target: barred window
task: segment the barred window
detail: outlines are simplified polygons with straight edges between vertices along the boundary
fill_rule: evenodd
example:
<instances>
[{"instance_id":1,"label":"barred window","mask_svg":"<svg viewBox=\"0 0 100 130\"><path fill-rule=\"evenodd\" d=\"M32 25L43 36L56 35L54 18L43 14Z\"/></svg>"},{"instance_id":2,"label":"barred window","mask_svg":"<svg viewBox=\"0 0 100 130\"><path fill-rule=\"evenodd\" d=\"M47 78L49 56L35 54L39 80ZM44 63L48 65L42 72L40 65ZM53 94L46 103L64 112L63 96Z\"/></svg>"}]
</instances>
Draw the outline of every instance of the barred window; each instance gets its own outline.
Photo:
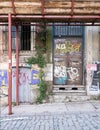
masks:
<instances>
[{"instance_id":1,"label":"barred window","mask_svg":"<svg viewBox=\"0 0 100 130\"><path fill-rule=\"evenodd\" d=\"M27 51L31 50L31 26L19 26L18 29L18 36L19 50L25 51L29 50ZM14 26L12 26L12 50L15 50L16 48L16 27Z\"/></svg>"},{"instance_id":2,"label":"barred window","mask_svg":"<svg viewBox=\"0 0 100 130\"><path fill-rule=\"evenodd\" d=\"M20 31L21 37L21 50L30 50L31 48L31 27L29 26L21 26L21 33Z\"/></svg>"}]
</instances>

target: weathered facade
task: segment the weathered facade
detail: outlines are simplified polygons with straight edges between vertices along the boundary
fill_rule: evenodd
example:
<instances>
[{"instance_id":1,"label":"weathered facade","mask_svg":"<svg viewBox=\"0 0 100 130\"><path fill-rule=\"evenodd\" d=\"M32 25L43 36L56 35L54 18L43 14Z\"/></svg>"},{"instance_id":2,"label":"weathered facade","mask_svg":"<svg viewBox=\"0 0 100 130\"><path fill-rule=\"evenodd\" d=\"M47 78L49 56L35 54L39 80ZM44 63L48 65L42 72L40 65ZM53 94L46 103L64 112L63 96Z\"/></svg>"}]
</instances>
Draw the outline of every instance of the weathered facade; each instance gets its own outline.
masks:
<instances>
[{"instance_id":1,"label":"weathered facade","mask_svg":"<svg viewBox=\"0 0 100 130\"><path fill-rule=\"evenodd\" d=\"M39 69L37 65L29 66L26 62L27 58L35 54L35 45L40 44L46 45L38 38L43 39L43 37L40 38L40 31L38 27L39 25L41 28L41 23L43 23L50 28L51 35L49 41L50 52L47 65L44 69L45 73L45 79L48 83L48 96L50 102L61 101L61 102L68 101L83 100L90 99L91 96L98 97L100 96L100 0L83 0L69 1L61 0L63 1L47 0L26 0L18 1L20 0L2 1L0 0L0 62L0 86L3 87L4 91L9 87L8 81L10 72L10 78L12 78L12 95L12 101L15 102L17 98L21 102L35 102L37 97L39 93L37 84L39 83L38 72L39 74ZM12 40L12 50L9 51L9 43L10 45ZM45 55L48 55L48 50L45 51ZM12 52L12 56L7 54L11 52ZM16 80L18 81L15 86ZM12 64L9 65L11 62L12 59ZM15 76L17 72L17 77ZM18 91L17 86L19 89ZM19 82L18 80L19 76Z\"/></svg>"},{"instance_id":2,"label":"weathered facade","mask_svg":"<svg viewBox=\"0 0 100 130\"><path fill-rule=\"evenodd\" d=\"M85 27L77 26L55 26L52 31L53 35L51 40L50 38L50 43L52 47L51 50L50 60L47 64L47 67L45 67L45 79L48 83L49 90L50 94L52 92L56 102L57 95L61 94L62 98L64 95L64 99L69 100L81 100L81 98L86 99L90 98L88 97L92 95L96 97L100 95L100 73L99 75L100 69L100 32L100 27L98 26L89 26ZM35 54L35 52L34 48L35 44L38 44L35 39L36 35L32 30L31 35L31 46L30 50L20 50L19 53L19 101L22 102L35 102L36 98L39 94L37 85L39 81L38 77L39 69L37 66L33 65L32 69L26 62L27 58ZM8 78L7 74L8 70L8 60L7 39L6 41L7 31L3 31L7 28L3 26L0 31L1 35L0 50L1 55L0 60L1 64L0 65L0 85L8 87ZM16 101L16 84L15 86L16 78L16 54L14 50L13 49L12 58L12 79L13 101ZM98 75L96 80L94 85L93 81L93 75L92 75L94 71L97 71ZM68 27L71 28L69 31L70 33L66 35L66 31L64 32L65 27L68 31ZM72 31L75 31L74 35ZM76 31L72 30L75 29L76 27ZM52 100L51 97L50 95L50 100ZM55 34L53 33L54 31L55 29ZM32 28L36 29L34 28L36 27L31 27ZM58 33L57 31L58 28Z\"/></svg>"}]
</instances>

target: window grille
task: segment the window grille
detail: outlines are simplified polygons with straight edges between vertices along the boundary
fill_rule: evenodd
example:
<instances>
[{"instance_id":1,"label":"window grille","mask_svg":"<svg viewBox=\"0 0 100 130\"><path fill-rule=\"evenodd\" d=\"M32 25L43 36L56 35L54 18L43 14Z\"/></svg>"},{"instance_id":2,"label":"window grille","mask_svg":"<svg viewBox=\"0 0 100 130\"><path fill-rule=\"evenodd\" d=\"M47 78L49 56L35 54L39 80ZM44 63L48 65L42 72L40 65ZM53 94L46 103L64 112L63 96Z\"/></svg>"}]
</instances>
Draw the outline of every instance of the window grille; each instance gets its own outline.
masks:
<instances>
[{"instance_id":1,"label":"window grille","mask_svg":"<svg viewBox=\"0 0 100 130\"><path fill-rule=\"evenodd\" d=\"M69 36L67 37L78 36L82 36L82 26L54 26L54 36L56 37Z\"/></svg>"},{"instance_id":2,"label":"window grille","mask_svg":"<svg viewBox=\"0 0 100 130\"><path fill-rule=\"evenodd\" d=\"M23 51L27 51L31 50L31 26L26 26L22 25L24 26L19 26L18 29L18 36L19 50ZM14 26L12 26L12 50L15 50L16 48L16 27ZM8 32L8 28L6 28L7 34Z\"/></svg>"}]
</instances>

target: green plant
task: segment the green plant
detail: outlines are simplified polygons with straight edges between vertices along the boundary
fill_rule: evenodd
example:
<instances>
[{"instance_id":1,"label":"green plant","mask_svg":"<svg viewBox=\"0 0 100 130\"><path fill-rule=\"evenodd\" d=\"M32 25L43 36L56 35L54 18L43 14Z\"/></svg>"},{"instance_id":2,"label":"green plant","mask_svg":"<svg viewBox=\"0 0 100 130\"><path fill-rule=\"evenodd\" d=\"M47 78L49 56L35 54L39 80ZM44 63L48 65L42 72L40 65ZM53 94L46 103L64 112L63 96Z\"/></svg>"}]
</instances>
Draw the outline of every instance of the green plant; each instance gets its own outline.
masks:
<instances>
[{"instance_id":1,"label":"green plant","mask_svg":"<svg viewBox=\"0 0 100 130\"><path fill-rule=\"evenodd\" d=\"M40 93L38 98L37 99L37 103L42 103L42 102L46 97L46 85L47 87L46 83L43 78L44 77L44 73L42 69L40 69L39 73L39 77L40 81L38 85L39 87L39 91Z\"/></svg>"},{"instance_id":2,"label":"green plant","mask_svg":"<svg viewBox=\"0 0 100 130\"><path fill-rule=\"evenodd\" d=\"M46 60L44 54L44 48L43 48L39 46L34 47L36 48L36 55L27 59L26 63L30 64L28 65L37 64L40 68L44 68L44 67L46 64Z\"/></svg>"},{"instance_id":3,"label":"green plant","mask_svg":"<svg viewBox=\"0 0 100 130\"><path fill-rule=\"evenodd\" d=\"M16 102L12 102L12 105L15 106L16 106Z\"/></svg>"},{"instance_id":4,"label":"green plant","mask_svg":"<svg viewBox=\"0 0 100 130\"><path fill-rule=\"evenodd\" d=\"M28 58L27 63L31 65L33 64L37 64L40 68L39 73L39 79L40 81L38 85L39 87L39 96L36 101L38 103L42 103L42 102L46 97L46 86L47 86L45 81L44 80L44 73L43 68L44 68L46 64L46 60L44 54L44 48L43 48L39 46L34 47L36 48L36 55L32 57Z\"/></svg>"}]
</instances>

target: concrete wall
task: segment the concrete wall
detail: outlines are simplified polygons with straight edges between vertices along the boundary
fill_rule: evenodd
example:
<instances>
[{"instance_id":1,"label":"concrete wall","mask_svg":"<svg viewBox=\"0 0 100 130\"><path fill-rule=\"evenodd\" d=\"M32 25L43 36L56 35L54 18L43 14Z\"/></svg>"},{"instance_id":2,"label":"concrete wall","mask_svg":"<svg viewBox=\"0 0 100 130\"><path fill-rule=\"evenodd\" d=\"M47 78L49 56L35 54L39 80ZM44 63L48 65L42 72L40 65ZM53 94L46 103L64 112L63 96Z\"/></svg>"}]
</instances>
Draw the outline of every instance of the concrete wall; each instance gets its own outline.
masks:
<instances>
[{"instance_id":1,"label":"concrete wall","mask_svg":"<svg viewBox=\"0 0 100 130\"><path fill-rule=\"evenodd\" d=\"M88 70L88 66L90 63L90 65L94 63L95 61L99 61L100 63L100 32L99 34L100 30L100 27L96 26L87 26L89 27L85 27L85 60L84 58L85 62L85 66L87 75L86 76L86 84L87 94L90 95L96 95L100 94L100 90L96 91L90 91L91 84L92 78L92 71Z\"/></svg>"}]
</instances>

